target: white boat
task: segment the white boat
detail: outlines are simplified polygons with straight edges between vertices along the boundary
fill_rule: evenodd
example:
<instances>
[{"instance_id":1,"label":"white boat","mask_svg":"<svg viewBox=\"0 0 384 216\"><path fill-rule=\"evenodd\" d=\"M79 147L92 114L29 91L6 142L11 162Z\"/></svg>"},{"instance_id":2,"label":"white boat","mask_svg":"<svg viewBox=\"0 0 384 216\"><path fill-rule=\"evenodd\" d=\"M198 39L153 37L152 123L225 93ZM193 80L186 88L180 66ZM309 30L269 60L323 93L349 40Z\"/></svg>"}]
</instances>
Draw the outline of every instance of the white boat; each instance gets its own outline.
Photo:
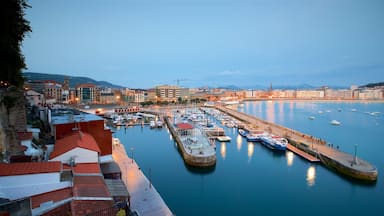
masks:
<instances>
[{"instance_id":1,"label":"white boat","mask_svg":"<svg viewBox=\"0 0 384 216\"><path fill-rule=\"evenodd\" d=\"M341 125L341 123L340 122L336 120L332 120L330 123L330 124L335 125Z\"/></svg>"},{"instance_id":2,"label":"white boat","mask_svg":"<svg viewBox=\"0 0 384 216\"><path fill-rule=\"evenodd\" d=\"M220 136L216 137L217 140L221 142L226 142L231 141L231 137L227 136Z\"/></svg>"},{"instance_id":3,"label":"white boat","mask_svg":"<svg viewBox=\"0 0 384 216\"><path fill-rule=\"evenodd\" d=\"M155 121L151 120L150 123L150 128L155 128L156 126L156 125Z\"/></svg>"},{"instance_id":4,"label":"white boat","mask_svg":"<svg viewBox=\"0 0 384 216\"><path fill-rule=\"evenodd\" d=\"M156 123L156 125L158 128L162 128L163 126L163 122L160 120L159 119Z\"/></svg>"},{"instance_id":5,"label":"white boat","mask_svg":"<svg viewBox=\"0 0 384 216\"><path fill-rule=\"evenodd\" d=\"M356 112L358 110L354 109L351 109L352 112Z\"/></svg>"},{"instance_id":6,"label":"white boat","mask_svg":"<svg viewBox=\"0 0 384 216\"><path fill-rule=\"evenodd\" d=\"M314 116L310 116L309 115L308 119L312 120L316 118Z\"/></svg>"}]
</instances>

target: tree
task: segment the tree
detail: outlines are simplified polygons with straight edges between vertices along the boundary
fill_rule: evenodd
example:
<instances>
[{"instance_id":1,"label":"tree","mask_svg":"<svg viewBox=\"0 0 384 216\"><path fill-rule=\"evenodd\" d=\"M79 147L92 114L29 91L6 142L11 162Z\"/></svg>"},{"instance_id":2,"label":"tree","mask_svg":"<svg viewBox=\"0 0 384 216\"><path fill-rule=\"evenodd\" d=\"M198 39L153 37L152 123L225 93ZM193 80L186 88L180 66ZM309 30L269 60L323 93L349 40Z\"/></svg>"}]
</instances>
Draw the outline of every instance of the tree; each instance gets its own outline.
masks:
<instances>
[{"instance_id":1,"label":"tree","mask_svg":"<svg viewBox=\"0 0 384 216\"><path fill-rule=\"evenodd\" d=\"M0 3L0 73L0 81L7 82L11 85L19 87L23 87L24 80L22 74L22 70L26 68L25 60L20 48L23 40L27 33L32 31L28 21L24 18L25 14L24 10L30 7L26 2L26 0L1 0Z\"/></svg>"}]
</instances>

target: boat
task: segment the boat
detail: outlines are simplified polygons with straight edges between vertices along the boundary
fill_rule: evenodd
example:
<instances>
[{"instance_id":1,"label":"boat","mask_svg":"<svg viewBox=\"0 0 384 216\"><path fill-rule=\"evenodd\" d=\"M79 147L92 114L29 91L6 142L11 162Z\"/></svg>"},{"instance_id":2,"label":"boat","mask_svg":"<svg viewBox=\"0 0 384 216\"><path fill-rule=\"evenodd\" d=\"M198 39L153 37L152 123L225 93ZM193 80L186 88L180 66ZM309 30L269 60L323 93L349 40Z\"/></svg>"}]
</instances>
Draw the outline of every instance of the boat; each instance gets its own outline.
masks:
<instances>
[{"instance_id":1,"label":"boat","mask_svg":"<svg viewBox=\"0 0 384 216\"><path fill-rule=\"evenodd\" d=\"M275 150L285 151L287 147L288 143L287 139L281 137L270 135L268 136L262 136L261 139L261 143L268 147L269 148Z\"/></svg>"},{"instance_id":2,"label":"boat","mask_svg":"<svg viewBox=\"0 0 384 216\"><path fill-rule=\"evenodd\" d=\"M249 132L247 130L243 129L238 129L238 132L241 136L246 137Z\"/></svg>"},{"instance_id":3,"label":"boat","mask_svg":"<svg viewBox=\"0 0 384 216\"><path fill-rule=\"evenodd\" d=\"M158 128L162 128L163 126L163 122L160 120L159 119L156 123L156 125Z\"/></svg>"},{"instance_id":4,"label":"boat","mask_svg":"<svg viewBox=\"0 0 384 216\"><path fill-rule=\"evenodd\" d=\"M356 109L351 109L352 112L356 112L358 110Z\"/></svg>"},{"instance_id":5,"label":"boat","mask_svg":"<svg viewBox=\"0 0 384 216\"><path fill-rule=\"evenodd\" d=\"M329 123L336 126L341 125L341 123L340 122L336 120L333 120Z\"/></svg>"},{"instance_id":6,"label":"boat","mask_svg":"<svg viewBox=\"0 0 384 216\"><path fill-rule=\"evenodd\" d=\"M221 142L227 142L231 141L231 137L227 136L220 136L216 137L217 140Z\"/></svg>"},{"instance_id":7,"label":"boat","mask_svg":"<svg viewBox=\"0 0 384 216\"><path fill-rule=\"evenodd\" d=\"M308 119L313 120L316 118L313 116L309 116Z\"/></svg>"},{"instance_id":8,"label":"boat","mask_svg":"<svg viewBox=\"0 0 384 216\"><path fill-rule=\"evenodd\" d=\"M156 124L154 120L151 120L150 123L150 128L155 128L156 126Z\"/></svg>"},{"instance_id":9,"label":"boat","mask_svg":"<svg viewBox=\"0 0 384 216\"><path fill-rule=\"evenodd\" d=\"M251 132L253 133L248 133L246 136L247 141L252 142L259 142L261 141L261 137L269 135L267 133L263 132L257 132L255 133Z\"/></svg>"}]
</instances>

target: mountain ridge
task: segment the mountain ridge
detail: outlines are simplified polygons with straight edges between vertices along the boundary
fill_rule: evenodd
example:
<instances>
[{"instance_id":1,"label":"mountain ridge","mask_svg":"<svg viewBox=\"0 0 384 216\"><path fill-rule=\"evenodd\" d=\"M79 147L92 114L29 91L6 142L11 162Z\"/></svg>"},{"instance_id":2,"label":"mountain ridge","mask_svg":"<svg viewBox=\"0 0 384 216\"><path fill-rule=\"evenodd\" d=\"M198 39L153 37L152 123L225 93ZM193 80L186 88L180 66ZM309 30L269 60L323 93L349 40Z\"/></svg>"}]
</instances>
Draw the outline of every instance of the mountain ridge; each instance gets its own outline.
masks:
<instances>
[{"instance_id":1,"label":"mountain ridge","mask_svg":"<svg viewBox=\"0 0 384 216\"><path fill-rule=\"evenodd\" d=\"M97 81L91 78L82 76L74 76L58 74L52 74L33 72L25 72L22 74L26 81L51 80L61 84L63 83L65 79L69 79L69 83L70 87L74 87L77 85L90 83L100 87L115 88L126 88L123 86L117 85L110 83L106 81Z\"/></svg>"}]
</instances>

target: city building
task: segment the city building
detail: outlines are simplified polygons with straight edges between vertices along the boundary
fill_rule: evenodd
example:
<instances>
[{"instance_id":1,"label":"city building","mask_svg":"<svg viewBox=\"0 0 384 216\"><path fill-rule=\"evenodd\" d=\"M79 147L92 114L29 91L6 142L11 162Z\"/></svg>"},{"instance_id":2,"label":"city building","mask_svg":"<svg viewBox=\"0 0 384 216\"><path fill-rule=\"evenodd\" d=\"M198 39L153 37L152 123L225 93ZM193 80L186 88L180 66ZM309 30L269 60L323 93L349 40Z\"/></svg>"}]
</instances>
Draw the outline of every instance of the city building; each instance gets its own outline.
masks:
<instances>
[{"instance_id":1,"label":"city building","mask_svg":"<svg viewBox=\"0 0 384 216\"><path fill-rule=\"evenodd\" d=\"M81 103L95 103L99 101L100 101L100 97L99 93L100 93L99 89L93 84L80 84L75 87L76 93L76 102Z\"/></svg>"}]
</instances>

